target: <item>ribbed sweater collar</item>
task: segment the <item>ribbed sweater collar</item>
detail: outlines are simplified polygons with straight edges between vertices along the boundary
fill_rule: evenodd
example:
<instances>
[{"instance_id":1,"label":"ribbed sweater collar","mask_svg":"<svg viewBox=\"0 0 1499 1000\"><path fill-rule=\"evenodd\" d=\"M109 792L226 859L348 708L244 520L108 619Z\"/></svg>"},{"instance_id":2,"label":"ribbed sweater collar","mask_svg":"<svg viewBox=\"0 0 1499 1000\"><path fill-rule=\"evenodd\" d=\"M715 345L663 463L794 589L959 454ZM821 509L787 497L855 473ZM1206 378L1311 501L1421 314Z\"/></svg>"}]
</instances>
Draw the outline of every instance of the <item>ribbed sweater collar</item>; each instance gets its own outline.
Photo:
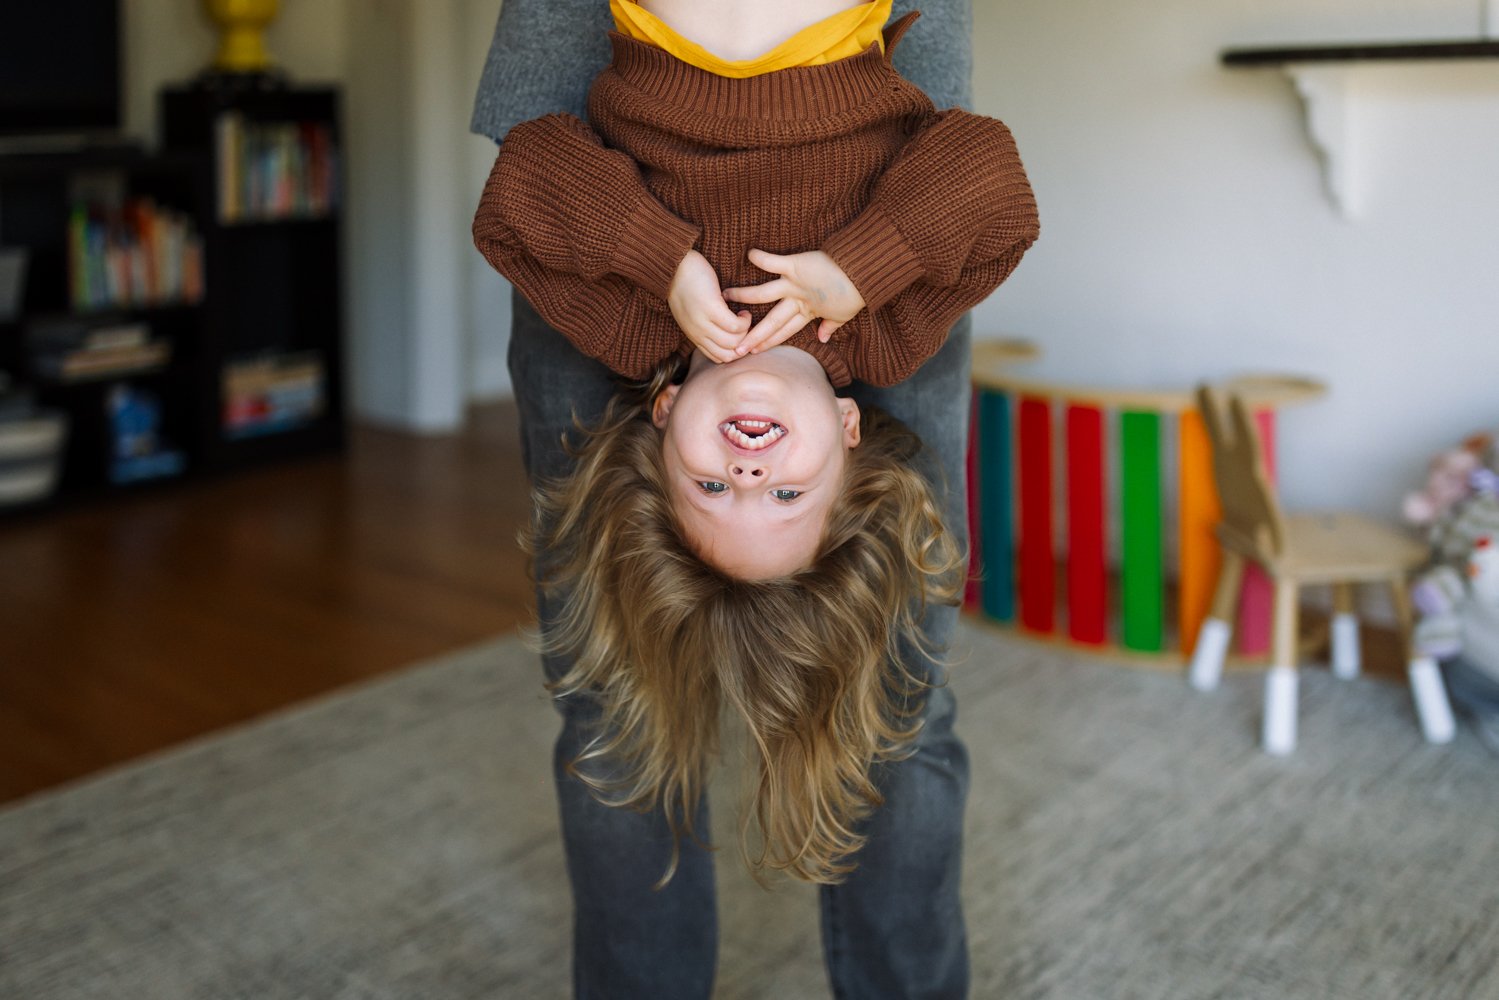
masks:
<instances>
[{"instance_id":1,"label":"ribbed sweater collar","mask_svg":"<svg viewBox=\"0 0 1499 1000\"><path fill-rule=\"evenodd\" d=\"M790 68L743 79L723 77L685 63L661 49L611 31L610 38L613 49L612 71L625 83L648 96L671 102L683 111L723 119L806 121L847 113L865 105L890 84L897 74L877 45L856 56L819 66ZM815 78L817 86L807 85Z\"/></svg>"}]
</instances>

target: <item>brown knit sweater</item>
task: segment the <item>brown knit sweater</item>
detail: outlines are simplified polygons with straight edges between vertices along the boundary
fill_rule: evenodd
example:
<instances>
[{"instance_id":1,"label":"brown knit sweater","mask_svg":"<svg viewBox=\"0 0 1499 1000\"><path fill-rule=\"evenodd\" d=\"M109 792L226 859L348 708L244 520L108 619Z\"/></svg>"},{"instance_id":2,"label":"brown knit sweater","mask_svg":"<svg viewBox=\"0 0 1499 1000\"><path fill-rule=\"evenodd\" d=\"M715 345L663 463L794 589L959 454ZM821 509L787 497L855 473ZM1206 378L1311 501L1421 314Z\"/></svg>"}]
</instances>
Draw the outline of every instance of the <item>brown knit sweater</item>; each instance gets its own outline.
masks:
<instances>
[{"instance_id":1,"label":"brown knit sweater","mask_svg":"<svg viewBox=\"0 0 1499 1000\"><path fill-rule=\"evenodd\" d=\"M822 248L844 270L867 306L820 345L812 322L787 342L817 356L836 386L856 379L879 386L900 382L937 351L953 323L1006 279L1039 233L1035 202L1010 133L1001 122L955 109L942 112L892 67L888 55L912 17L887 27L887 45L838 62L742 79L723 78L688 65L659 49L613 34L613 62L594 82L588 103L593 129L570 115L552 115L518 125L504 138L472 226L477 247L578 350L630 378L645 378L662 358L691 349L664 300L676 267L694 247L712 264L724 288L770 281L745 255L752 246L781 255ZM770 306L748 306L758 321Z\"/></svg>"}]
</instances>

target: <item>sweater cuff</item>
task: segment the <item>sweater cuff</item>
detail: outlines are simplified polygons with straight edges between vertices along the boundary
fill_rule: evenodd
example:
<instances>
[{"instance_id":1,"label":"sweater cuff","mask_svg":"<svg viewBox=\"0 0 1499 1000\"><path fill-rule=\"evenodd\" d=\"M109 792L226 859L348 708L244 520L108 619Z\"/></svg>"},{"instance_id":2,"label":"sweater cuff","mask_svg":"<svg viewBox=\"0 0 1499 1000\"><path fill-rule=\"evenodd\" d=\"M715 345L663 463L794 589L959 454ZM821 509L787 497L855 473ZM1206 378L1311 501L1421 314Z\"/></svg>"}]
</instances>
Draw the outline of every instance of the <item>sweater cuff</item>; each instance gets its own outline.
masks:
<instances>
[{"instance_id":1,"label":"sweater cuff","mask_svg":"<svg viewBox=\"0 0 1499 1000\"><path fill-rule=\"evenodd\" d=\"M824 345L814 335L797 344L814 357L822 366L831 384L836 388L847 386L852 380L852 373L846 360L840 351L830 343Z\"/></svg>"},{"instance_id":2,"label":"sweater cuff","mask_svg":"<svg viewBox=\"0 0 1499 1000\"><path fill-rule=\"evenodd\" d=\"M871 205L848 225L830 237L822 248L850 279L865 301L866 308L872 312L877 311L923 275L924 269L919 258L896 226L879 207Z\"/></svg>"},{"instance_id":3,"label":"sweater cuff","mask_svg":"<svg viewBox=\"0 0 1499 1000\"><path fill-rule=\"evenodd\" d=\"M686 222L671 213L649 194L642 194L630 215L623 224L610 263L610 270L626 279L636 286L665 299L678 266L700 237L701 229Z\"/></svg>"}]
</instances>

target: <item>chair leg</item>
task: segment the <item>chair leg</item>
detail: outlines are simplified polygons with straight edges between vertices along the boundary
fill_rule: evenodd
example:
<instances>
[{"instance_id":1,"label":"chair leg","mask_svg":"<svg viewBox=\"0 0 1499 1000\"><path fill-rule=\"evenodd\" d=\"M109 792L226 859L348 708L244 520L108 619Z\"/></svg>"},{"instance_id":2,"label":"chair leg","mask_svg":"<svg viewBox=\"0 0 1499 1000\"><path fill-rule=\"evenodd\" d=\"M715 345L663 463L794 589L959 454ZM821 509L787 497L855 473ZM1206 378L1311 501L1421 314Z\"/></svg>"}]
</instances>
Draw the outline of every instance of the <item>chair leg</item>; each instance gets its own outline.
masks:
<instances>
[{"instance_id":1,"label":"chair leg","mask_svg":"<svg viewBox=\"0 0 1499 1000\"><path fill-rule=\"evenodd\" d=\"M1262 740L1263 750L1271 755L1284 756L1293 752L1296 745L1299 678L1297 671L1297 585L1293 582L1280 579L1275 581L1273 661L1266 678Z\"/></svg>"},{"instance_id":2,"label":"chair leg","mask_svg":"<svg viewBox=\"0 0 1499 1000\"><path fill-rule=\"evenodd\" d=\"M1334 585L1334 611L1331 634L1331 670L1336 677L1347 680L1357 677L1361 671L1361 654L1359 638L1359 621L1356 614L1353 587L1345 582Z\"/></svg>"},{"instance_id":3,"label":"chair leg","mask_svg":"<svg viewBox=\"0 0 1499 1000\"><path fill-rule=\"evenodd\" d=\"M1432 657L1417 654L1412 643L1413 616L1403 577L1391 581L1392 596L1408 658L1408 676L1418 720L1425 740L1436 745L1451 742L1455 734L1455 723L1450 703L1438 665Z\"/></svg>"},{"instance_id":4,"label":"chair leg","mask_svg":"<svg viewBox=\"0 0 1499 1000\"><path fill-rule=\"evenodd\" d=\"M1220 679L1224 661L1232 633L1232 622L1244 571L1244 558L1238 554L1225 551L1210 614L1202 623L1195 644L1188 674L1189 683L1194 689L1206 692L1216 688Z\"/></svg>"}]
</instances>

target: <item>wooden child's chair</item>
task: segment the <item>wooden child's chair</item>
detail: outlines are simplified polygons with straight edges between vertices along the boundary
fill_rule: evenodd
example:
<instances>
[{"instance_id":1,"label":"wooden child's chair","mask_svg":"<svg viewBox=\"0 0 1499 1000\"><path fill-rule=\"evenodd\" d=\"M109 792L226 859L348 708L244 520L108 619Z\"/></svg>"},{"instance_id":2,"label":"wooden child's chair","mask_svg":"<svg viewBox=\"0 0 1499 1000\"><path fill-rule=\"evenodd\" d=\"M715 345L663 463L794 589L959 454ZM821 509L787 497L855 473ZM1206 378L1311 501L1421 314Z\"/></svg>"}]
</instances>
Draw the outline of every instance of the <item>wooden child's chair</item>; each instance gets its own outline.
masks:
<instances>
[{"instance_id":1,"label":"wooden child's chair","mask_svg":"<svg viewBox=\"0 0 1499 1000\"><path fill-rule=\"evenodd\" d=\"M1261 566L1274 584L1272 664L1266 677L1262 740L1266 753L1286 755L1295 749L1297 725L1298 592L1305 585L1330 585L1333 591L1332 664L1336 676L1349 679L1359 673L1358 621L1355 615L1354 586L1379 583L1389 587L1408 660L1408 675L1419 721L1426 741L1443 744L1452 738L1455 724L1440 673L1433 659L1414 655L1411 645L1412 615L1407 588L1409 573L1425 560L1425 547L1377 521L1348 512L1284 516L1266 473L1257 427L1239 395L1230 395L1225 409L1219 393L1202 385L1196 398L1211 445L1213 472L1223 514L1217 532L1223 551L1222 565L1210 614L1199 631L1189 670L1189 682L1200 691L1215 689L1220 677L1247 559Z\"/></svg>"}]
</instances>

